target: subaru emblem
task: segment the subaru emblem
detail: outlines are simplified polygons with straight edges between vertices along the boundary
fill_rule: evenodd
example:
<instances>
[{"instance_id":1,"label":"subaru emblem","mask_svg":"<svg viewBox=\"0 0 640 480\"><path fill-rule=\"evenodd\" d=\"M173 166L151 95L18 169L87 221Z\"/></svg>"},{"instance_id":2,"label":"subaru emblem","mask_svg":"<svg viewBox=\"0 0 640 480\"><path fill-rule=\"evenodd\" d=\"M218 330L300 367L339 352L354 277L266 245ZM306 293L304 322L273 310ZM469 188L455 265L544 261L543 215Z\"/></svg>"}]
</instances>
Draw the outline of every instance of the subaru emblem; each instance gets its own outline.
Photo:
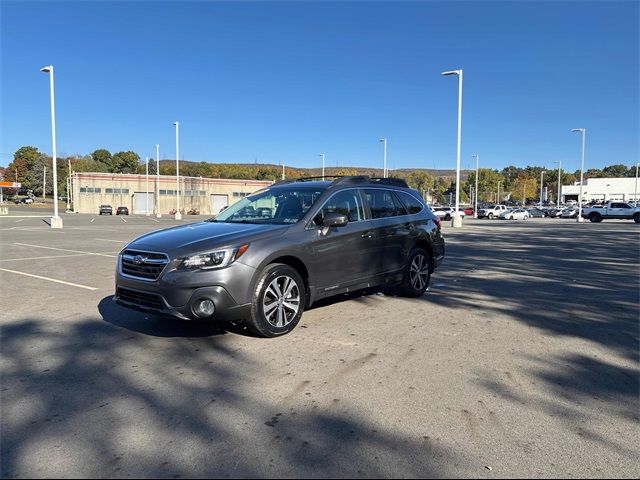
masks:
<instances>
[{"instance_id":1,"label":"subaru emblem","mask_svg":"<svg viewBox=\"0 0 640 480\"><path fill-rule=\"evenodd\" d=\"M140 255L136 255L133 260L133 261L136 265L140 265L145 262L144 261L145 259Z\"/></svg>"}]
</instances>

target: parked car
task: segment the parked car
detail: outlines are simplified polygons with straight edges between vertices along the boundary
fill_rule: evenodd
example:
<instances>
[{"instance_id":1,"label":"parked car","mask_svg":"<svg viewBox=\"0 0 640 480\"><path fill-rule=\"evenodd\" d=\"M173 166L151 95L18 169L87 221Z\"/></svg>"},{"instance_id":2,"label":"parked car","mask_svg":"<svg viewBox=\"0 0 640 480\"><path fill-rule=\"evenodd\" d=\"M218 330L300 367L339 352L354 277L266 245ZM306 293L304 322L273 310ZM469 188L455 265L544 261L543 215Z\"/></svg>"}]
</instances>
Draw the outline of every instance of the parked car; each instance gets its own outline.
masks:
<instances>
[{"instance_id":1,"label":"parked car","mask_svg":"<svg viewBox=\"0 0 640 480\"><path fill-rule=\"evenodd\" d=\"M561 208L552 208L547 211L548 217L553 218L559 218L562 213L562 211L565 209Z\"/></svg>"},{"instance_id":2,"label":"parked car","mask_svg":"<svg viewBox=\"0 0 640 480\"><path fill-rule=\"evenodd\" d=\"M514 209L512 210L508 210L500 214L498 218L500 219L513 220L527 220L530 216L526 209Z\"/></svg>"},{"instance_id":3,"label":"parked car","mask_svg":"<svg viewBox=\"0 0 640 480\"><path fill-rule=\"evenodd\" d=\"M626 203L616 202L610 202L602 206L598 206L591 208L582 208L582 217L587 218L592 222L596 223L600 222L604 219L631 219L635 221L635 223L640 223L640 208L631 205Z\"/></svg>"},{"instance_id":4,"label":"parked car","mask_svg":"<svg viewBox=\"0 0 640 480\"><path fill-rule=\"evenodd\" d=\"M129 215L129 212L128 207L124 206L121 206L117 208L116 215Z\"/></svg>"},{"instance_id":5,"label":"parked car","mask_svg":"<svg viewBox=\"0 0 640 480\"><path fill-rule=\"evenodd\" d=\"M448 221L451 220L453 212L455 212L455 208L451 207L434 207L432 210L434 214L442 220Z\"/></svg>"},{"instance_id":6,"label":"parked car","mask_svg":"<svg viewBox=\"0 0 640 480\"><path fill-rule=\"evenodd\" d=\"M25 198L16 199L15 202L17 204L33 204L34 202L33 198L27 197Z\"/></svg>"},{"instance_id":7,"label":"parked car","mask_svg":"<svg viewBox=\"0 0 640 480\"><path fill-rule=\"evenodd\" d=\"M508 208L504 205L492 205L478 210L478 219L486 218L491 219L499 217L503 212L508 211Z\"/></svg>"},{"instance_id":8,"label":"parked car","mask_svg":"<svg viewBox=\"0 0 640 480\"><path fill-rule=\"evenodd\" d=\"M562 218L576 218L578 214L578 209L576 208L570 207L563 210L560 216Z\"/></svg>"},{"instance_id":9,"label":"parked car","mask_svg":"<svg viewBox=\"0 0 640 480\"><path fill-rule=\"evenodd\" d=\"M469 216L473 216L474 214L474 209L471 207L466 207L461 209L464 214Z\"/></svg>"},{"instance_id":10,"label":"parked car","mask_svg":"<svg viewBox=\"0 0 640 480\"><path fill-rule=\"evenodd\" d=\"M112 215L112 206L110 205L100 205L99 210L99 215L108 214L108 215Z\"/></svg>"},{"instance_id":11,"label":"parked car","mask_svg":"<svg viewBox=\"0 0 640 480\"><path fill-rule=\"evenodd\" d=\"M409 188L402 179L375 179L359 176L338 178L334 181L301 180L283 181L243 198L223 211L214 219L149 233L130 242L119 255L116 276L115 300L122 305L184 319L213 321L242 320L250 330L261 336L274 337L288 333L297 325L305 309L321 299L373 286L388 285L404 296L419 297L426 291L435 268L444 260L445 248L439 218L433 214L418 192ZM272 209L269 217L257 210L264 207Z\"/></svg>"},{"instance_id":12,"label":"parked car","mask_svg":"<svg viewBox=\"0 0 640 480\"><path fill-rule=\"evenodd\" d=\"M543 218L548 216L548 215L547 211L539 209L540 208L532 208L528 210L530 218Z\"/></svg>"}]
</instances>

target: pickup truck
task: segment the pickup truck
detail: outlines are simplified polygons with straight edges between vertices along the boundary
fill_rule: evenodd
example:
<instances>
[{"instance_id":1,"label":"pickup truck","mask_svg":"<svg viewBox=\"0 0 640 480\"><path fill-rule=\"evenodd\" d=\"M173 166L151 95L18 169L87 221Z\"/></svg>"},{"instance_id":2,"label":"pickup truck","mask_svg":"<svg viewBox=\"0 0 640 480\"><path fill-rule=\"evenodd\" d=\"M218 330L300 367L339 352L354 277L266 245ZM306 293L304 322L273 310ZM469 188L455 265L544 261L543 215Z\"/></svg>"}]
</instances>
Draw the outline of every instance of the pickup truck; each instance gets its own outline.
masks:
<instances>
[{"instance_id":1,"label":"pickup truck","mask_svg":"<svg viewBox=\"0 0 640 480\"><path fill-rule=\"evenodd\" d=\"M582 217L588 219L592 222L600 222L604 219L626 219L633 220L637 223L640 223L640 208L632 206L626 203L614 202L609 202L602 206L597 206L582 209Z\"/></svg>"},{"instance_id":2,"label":"pickup truck","mask_svg":"<svg viewBox=\"0 0 640 480\"><path fill-rule=\"evenodd\" d=\"M485 208L479 209L478 214L478 219L486 218L490 219L497 218L504 212L505 212L509 209L504 205L493 205Z\"/></svg>"}]
</instances>

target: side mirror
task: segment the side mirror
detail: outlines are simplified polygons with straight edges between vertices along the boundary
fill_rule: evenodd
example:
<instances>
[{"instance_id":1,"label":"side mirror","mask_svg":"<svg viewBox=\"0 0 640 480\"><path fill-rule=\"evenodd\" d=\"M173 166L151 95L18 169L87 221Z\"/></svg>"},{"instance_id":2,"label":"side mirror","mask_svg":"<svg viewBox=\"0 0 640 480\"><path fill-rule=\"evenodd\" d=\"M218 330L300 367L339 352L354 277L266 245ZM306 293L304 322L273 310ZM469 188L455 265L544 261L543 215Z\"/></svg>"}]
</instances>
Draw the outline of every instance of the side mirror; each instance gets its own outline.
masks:
<instances>
[{"instance_id":1,"label":"side mirror","mask_svg":"<svg viewBox=\"0 0 640 480\"><path fill-rule=\"evenodd\" d=\"M343 214L332 212L334 213L327 213L323 221L323 227L342 227L347 225L348 221L348 217Z\"/></svg>"}]
</instances>

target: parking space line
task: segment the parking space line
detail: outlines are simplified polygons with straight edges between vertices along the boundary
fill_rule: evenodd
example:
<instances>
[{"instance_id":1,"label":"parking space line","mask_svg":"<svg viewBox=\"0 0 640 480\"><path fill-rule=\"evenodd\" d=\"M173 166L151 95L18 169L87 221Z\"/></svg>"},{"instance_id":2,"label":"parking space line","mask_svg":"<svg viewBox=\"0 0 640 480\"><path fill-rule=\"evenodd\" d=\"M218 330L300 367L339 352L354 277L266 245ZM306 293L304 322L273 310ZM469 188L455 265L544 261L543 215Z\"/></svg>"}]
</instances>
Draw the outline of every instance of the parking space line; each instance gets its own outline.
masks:
<instances>
[{"instance_id":1,"label":"parking space line","mask_svg":"<svg viewBox=\"0 0 640 480\"><path fill-rule=\"evenodd\" d=\"M52 247L43 246L35 245L20 243L14 243L14 245L36 248L63 251L74 253L79 253L91 255L101 256L113 258L117 258L116 255L91 252L82 251Z\"/></svg>"},{"instance_id":2,"label":"parking space line","mask_svg":"<svg viewBox=\"0 0 640 480\"><path fill-rule=\"evenodd\" d=\"M46 259L61 258L74 257L92 255L87 253L80 253L82 254L59 255L48 256L36 257L14 258L8 259L4 259L0 260L0 262L24 261L29 260L41 260Z\"/></svg>"},{"instance_id":3,"label":"parking space line","mask_svg":"<svg viewBox=\"0 0 640 480\"><path fill-rule=\"evenodd\" d=\"M110 239L95 238L94 240L110 242L121 243L123 244L129 242L127 241L118 240Z\"/></svg>"},{"instance_id":4,"label":"parking space line","mask_svg":"<svg viewBox=\"0 0 640 480\"><path fill-rule=\"evenodd\" d=\"M97 288L73 283L55 279L27 273L8 269L0 268L0 271L2 271L22 275L39 279L62 284L75 287L89 290L94 291L99 289Z\"/></svg>"}]
</instances>

